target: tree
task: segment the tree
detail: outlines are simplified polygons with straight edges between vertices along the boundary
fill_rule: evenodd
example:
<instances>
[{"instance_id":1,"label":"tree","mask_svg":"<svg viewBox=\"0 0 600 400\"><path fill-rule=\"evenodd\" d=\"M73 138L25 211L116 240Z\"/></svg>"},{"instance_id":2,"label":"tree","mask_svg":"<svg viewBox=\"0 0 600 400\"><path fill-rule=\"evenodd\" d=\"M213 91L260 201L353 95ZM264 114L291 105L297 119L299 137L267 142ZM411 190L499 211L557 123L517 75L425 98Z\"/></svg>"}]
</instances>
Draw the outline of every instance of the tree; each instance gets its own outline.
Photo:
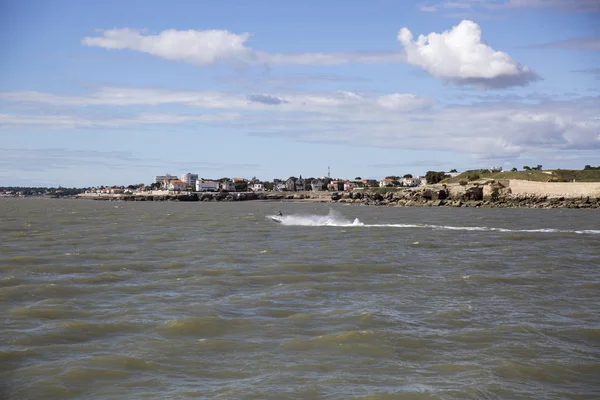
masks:
<instances>
[{"instance_id":1,"label":"tree","mask_svg":"<svg viewBox=\"0 0 600 400\"><path fill-rule=\"evenodd\" d=\"M274 187L274 183L272 182L264 182L264 186L266 190L271 191L272 191Z\"/></svg>"},{"instance_id":2,"label":"tree","mask_svg":"<svg viewBox=\"0 0 600 400\"><path fill-rule=\"evenodd\" d=\"M540 165L538 164L535 169L539 171L542 170L542 165Z\"/></svg>"},{"instance_id":3,"label":"tree","mask_svg":"<svg viewBox=\"0 0 600 400\"><path fill-rule=\"evenodd\" d=\"M355 181L359 181L363 179L359 176L354 178Z\"/></svg>"},{"instance_id":4,"label":"tree","mask_svg":"<svg viewBox=\"0 0 600 400\"><path fill-rule=\"evenodd\" d=\"M413 175L411 174L406 174L402 177L405 178L413 178Z\"/></svg>"},{"instance_id":5,"label":"tree","mask_svg":"<svg viewBox=\"0 0 600 400\"><path fill-rule=\"evenodd\" d=\"M517 172L518 171L517 168L513 167L511 170L511 172Z\"/></svg>"},{"instance_id":6,"label":"tree","mask_svg":"<svg viewBox=\"0 0 600 400\"><path fill-rule=\"evenodd\" d=\"M433 184L437 183L450 176L446 175L443 171L436 172L438 171L427 171L426 175L425 176L428 184Z\"/></svg>"},{"instance_id":7,"label":"tree","mask_svg":"<svg viewBox=\"0 0 600 400\"><path fill-rule=\"evenodd\" d=\"M453 173L457 173L457 170L456 169L452 169L448 172Z\"/></svg>"},{"instance_id":8,"label":"tree","mask_svg":"<svg viewBox=\"0 0 600 400\"><path fill-rule=\"evenodd\" d=\"M528 171L532 170L531 169L529 166L525 165L524 167L523 165L523 170Z\"/></svg>"},{"instance_id":9,"label":"tree","mask_svg":"<svg viewBox=\"0 0 600 400\"><path fill-rule=\"evenodd\" d=\"M235 190L237 191L244 192L248 190L248 182L244 181L237 181L239 182L235 182Z\"/></svg>"},{"instance_id":10,"label":"tree","mask_svg":"<svg viewBox=\"0 0 600 400\"><path fill-rule=\"evenodd\" d=\"M399 180L401 178L398 176L386 176L385 179Z\"/></svg>"}]
</instances>

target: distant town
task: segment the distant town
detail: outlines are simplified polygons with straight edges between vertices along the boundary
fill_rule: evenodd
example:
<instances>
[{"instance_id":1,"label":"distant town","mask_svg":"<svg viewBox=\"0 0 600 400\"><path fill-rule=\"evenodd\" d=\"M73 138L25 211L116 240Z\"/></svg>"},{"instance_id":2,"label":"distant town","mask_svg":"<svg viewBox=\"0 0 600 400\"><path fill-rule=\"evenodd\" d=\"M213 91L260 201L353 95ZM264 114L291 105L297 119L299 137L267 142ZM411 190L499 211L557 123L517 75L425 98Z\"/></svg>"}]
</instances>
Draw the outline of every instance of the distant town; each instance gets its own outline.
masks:
<instances>
[{"instance_id":1,"label":"distant town","mask_svg":"<svg viewBox=\"0 0 600 400\"><path fill-rule=\"evenodd\" d=\"M307 178L293 176L286 179L275 179L271 181L263 181L254 177L249 179L243 178L232 178L210 179L202 178L196 173L186 173L179 176L173 175L168 174L155 176L153 184L124 187L97 187L88 189L85 193L112 194L124 194L159 190L173 192L216 192L220 191L233 192L273 192L334 191L350 191L358 189L385 187L415 187L427 184L427 176L414 177L411 173L403 176L388 176L381 180L369 179L363 179L359 176L352 179L332 179L331 177ZM442 173L445 177L458 175L458 172L454 171L448 174Z\"/></svg>"},{"instance_id":2,"label":"distant town","mask_svg":"<svg viewBox=\"0 0 600 400\"><path fill-rule=\"evenodd\" d=\"M415 176L408 174L401 176L391 175L379 180L356 177L352 179L331 178L331 176L303 178L301 174L297 177L293 176L286 179L261 180L256 178L225 177L218 179L201 178L197 173L185 173L178 176L167 173L163 175L155 175L151 184L142 184L84 187L86 188L42 187L0 187L0 196L69 196L83 193L92 194L129 194L160 191L177 192L280 192L325 191L350 191L358 189L404 187L415 187L424 185L428 182L433 183L447 177L453 177L459 174L455 169L448 173L429 171L426 176Z\"/></svg>"},{"instance_id":3,"label":"distant town","mask_svg":"<svg viewBox=\"0 0 600 400\"><path fill-rule=\"evenodd\" d=\"M83 194L96 195L109 194L122 195L146 193L151 195L202 192L242 192L249 193L272 192L350 192L363 189L392 188L413 188L430 184L451 182L465 184L482 179L510 179L533 180L543 182L600 182L600 166L595 167L587 165L581 170L542 170L542 164L534 167L525 166L520 171L515 168L505 171L499 167L459 172L455 169L448 171L429 171L423 176L414 176L410 174L399 176L390 175L382 179L364 179L360 177L339 179L328 176L303 178L302 175L268 181L261 180L256 178L226 177L215 179L202 178L198 174L189 172L176 176L168 173L154 176L150 184L139 183L127 185L99 186L79 188L53 187L22 187L0 186L0 197L68 197Z\"/></svg>"}]
</instances>

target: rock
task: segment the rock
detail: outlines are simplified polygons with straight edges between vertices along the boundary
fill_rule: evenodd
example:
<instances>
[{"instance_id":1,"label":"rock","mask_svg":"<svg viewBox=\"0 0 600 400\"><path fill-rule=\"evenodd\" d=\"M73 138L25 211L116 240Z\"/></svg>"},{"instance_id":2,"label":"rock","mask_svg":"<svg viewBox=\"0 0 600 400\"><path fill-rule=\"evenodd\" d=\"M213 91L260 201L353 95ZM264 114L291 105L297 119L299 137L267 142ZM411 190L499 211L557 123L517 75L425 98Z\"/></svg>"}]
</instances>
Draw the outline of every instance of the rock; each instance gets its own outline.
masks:
<instances>
[{"instance_id":1,"label":"rock","mask_svg":"<svg viewBox=\"0 0 600 400\"><path fill-rule=\"evenodd\" d=\"M331 194L331 200L335 201L339 201L342 197L339 193L335 192Z\"/></svg>"}]
</instances>

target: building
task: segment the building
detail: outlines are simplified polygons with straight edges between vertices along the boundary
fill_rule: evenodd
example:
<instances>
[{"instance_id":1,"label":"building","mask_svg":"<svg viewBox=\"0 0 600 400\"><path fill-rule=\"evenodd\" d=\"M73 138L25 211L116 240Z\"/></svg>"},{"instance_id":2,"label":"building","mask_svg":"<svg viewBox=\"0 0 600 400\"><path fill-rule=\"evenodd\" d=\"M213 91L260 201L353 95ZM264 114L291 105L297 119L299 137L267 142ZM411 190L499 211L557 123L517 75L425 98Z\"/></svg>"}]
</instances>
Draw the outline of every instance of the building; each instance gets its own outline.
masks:
<instances>
[{"instance_id":1,"label":"building","mask_svg":"<svg viewBox=\"0 0 600 400\"><path fill-rule=\"evenodd\" d=\"M380 180L379 183L379 187L390 187L394 186L397 181L395 179L389 178L385 178L387 179Z\"/></svg>"},{"instance_id":2,"label":"building","mask_svg":"<svg viewBox=\"0 0 600 400\"><path fill-rule=\"evenodd\" d=\"M155 176L155 183L165 184L164 183L165 181L170 182L171 180L175 180L179 178L178 177L167 173L166 175L160 176Z\"/></svg>"},{"instance_id":3,"label":"building","mask_svg":"<svg viewBox=\"0 0 600 400\"><path fill-rule=\"evenodd\" d=\"M402 182L403 186L408 187L414 187L419 186L420 182L419 178L415 178L408 177L404 178L403 178Z\"/></svg>"},{"instance_id":4,"label":"building","mask_svg":"<svg viewBox=\"0 0 600 400\"><path fill-rule=\"evenodd\" d=\"M231 191L236 191L235 184L232 180L227 180L219 183L219 189L221 190L230 192Z\"/></svg>"},{"instance_id":5,"label":"building","mask_svg":"<svg viewBox=\"0 0 600 400\"><path fill-rule=\"evenodd\" d=\"M181 180L188 186L193 186L198 178L198 174L187 173L183 175L182 174Z\"/></svg>"},{"instance_id":6,"label":"building","mask_svg":"<svg viewBox=\"0 0 600 400\"><path fill-rule=\"evenodd\" d=\"M318 179L314 179L311 183L311 187L312 191L322 191L324 185L322 180Z\"/></svg>"},{"instance_id":7,"label":"building","mask_svg":"<svg viewBox=\"0 0 600 400\"><path fill-rule=\"evenodd\" d=\"M212 180L198 179L195 184L196 188L196 191L200 192L209 191L218 191L219 187L219 182L213 181Z\"/></svg>"},{"instance_id":8,"label":"building","mask_svg":"<svg viewBox=\"0 0 600 400\"><path fill-rule=\"evenodd\" d=\"M263 183L260 182L256 182L251 184L248 186L248 189L254 191L254 192L261 191L265 191L265 188Z\"/></svg>"},{"instance_id":9,"label":"building","mask_svg":"<svg viewBox=\"0 0 600 400\"><path fill-rule=\"evenodd\" d=\"M185 191L187 187L185 183L185 182L182 181L177 179L175 179L168 182L165 179L165 183L166 187L170 190L177 191Z\"/></svg>"},{"instance_id":10,"label":"building","mask_svg":"<svg viewBox=\"0 0 600 400\"><path fill-rule=\"evenodd\" d=\"M333 180L335 181L331 181L327 186L327 190L330 191L334 191L343 190L343 186L345 182L340 180Z\"/></svg>"},{"instance_id":11,"label":"building","mask_svg":"<svg viewBox=\"0 0 600 400\"><path fill-rule=\"evenodd\" d=\"M285 183L283 183L279 182L281 183L276 183L274 186L274 190L280 192L286 191L286 187Z\"/></svg>"},{"instance_id":12,"label":"building","mask_svg":"<svg viewBox=\"0 0 600 400\"><path fill-rule=\"evenodd\" d=\"M304 191L307 189L306 186L306 182L302 177L302 175L300 175L298 179L297 179L295 183L296 191Z\"/></svg>"},{"instance_id":13,"label":"building","mask_svg":"<svg viewBox=\"0 0 600 400\"><path fill-rule=\"evenodd\" d=\"M345 182L344 183L344 191L350 191L356 188L357 186L357 184L355 182L347 181Z\"/></svg>"}]
</instances>

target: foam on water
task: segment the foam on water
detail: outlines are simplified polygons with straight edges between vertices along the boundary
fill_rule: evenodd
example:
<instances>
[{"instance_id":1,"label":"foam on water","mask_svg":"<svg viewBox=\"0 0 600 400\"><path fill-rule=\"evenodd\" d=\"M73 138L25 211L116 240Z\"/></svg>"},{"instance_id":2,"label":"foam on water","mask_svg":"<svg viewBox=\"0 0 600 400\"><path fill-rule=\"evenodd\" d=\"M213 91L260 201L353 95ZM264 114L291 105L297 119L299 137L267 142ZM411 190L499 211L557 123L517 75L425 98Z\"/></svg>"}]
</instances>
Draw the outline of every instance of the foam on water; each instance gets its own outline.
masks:
<instances>
[{"instance_id":1,"label":"foam on water","mask_svg":"<svg viewBox=\"0 0 600 400\"><path fill-rule=\"evenodd\" d=\"M340 212L330 209L328 215L288 215L281 217L274 215L268 217L271 218L276 218L280 219L282 225L293 226L337 226L341 227L354 226L365 226L357 217L352 221L342 216Z\"/></svg>"},{"instance_id":2,"label":"foam on water","mask_svg":"<svg viewBox=\"0 0 600 400\"><path fill-rule=\"evenodd\" d=\"M338 211L331 209L327 215L288 215L280 217L276 215L270 215L269 218L276 218L280 220L282 225L291 226L312 226L351 227L374 228L402 228L409 229L413 228L422 229L441 230L502 232L511 233L570 233L579 234L600 235L600 230L569 230L550 228L524 229L512 229L495 227L477 226L458 226L427 224L366 224L362 222L357 218L351 220L345 217Z\"/></svg>"}]
</instances>

